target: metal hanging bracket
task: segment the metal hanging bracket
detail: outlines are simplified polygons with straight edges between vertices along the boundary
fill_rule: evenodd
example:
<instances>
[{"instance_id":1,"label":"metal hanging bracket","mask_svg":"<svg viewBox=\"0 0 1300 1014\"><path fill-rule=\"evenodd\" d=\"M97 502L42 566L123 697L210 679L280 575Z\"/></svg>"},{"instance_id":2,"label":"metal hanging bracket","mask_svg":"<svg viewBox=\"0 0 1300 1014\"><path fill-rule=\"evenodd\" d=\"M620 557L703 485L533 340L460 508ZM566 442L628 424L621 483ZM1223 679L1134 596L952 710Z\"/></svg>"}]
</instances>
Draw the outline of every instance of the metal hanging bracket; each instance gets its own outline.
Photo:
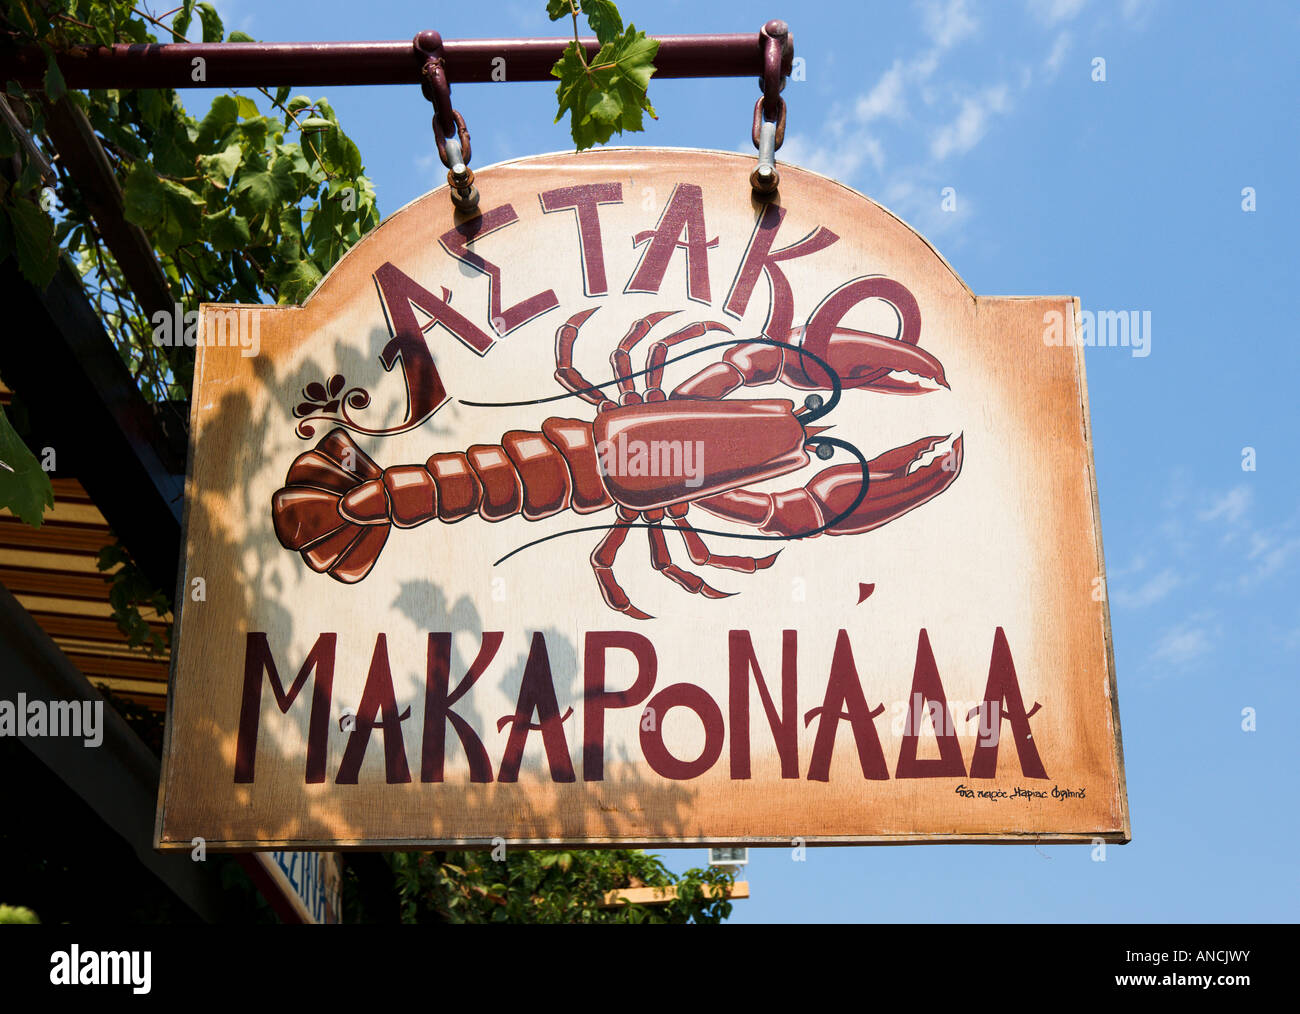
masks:
<instances>
[{"instance_id":1,"label":"metal hanging bracket","mask_svg":"<svg viewBox=\"0 0 1300 1014\"><path fill-rule=\"evenodd\" d=\"M759 81L763 94L755 103L752 127L752 140L758 151L758 164L750 177L750 183L756 198L764 201L772 199L777 193L780 177L775 164L775 152L783 145L786 123L786 104L781 94L791 67L793 55L793 42L787 25L781 20L772 20L763 26L760 37L763 48L763 73Z\"/></svg>"},{"instance_id":2,"label":"metal hanging bracket","mask_svg":"<svg viewBox=\"0 0 1300 1014\"><path fill-rule=\"evenodd\" d=\"M459 211L467 213L475 211L479 203L479 193L474 184L474 174L469 168L472 150L470 134L460 113L452 107L449 82L446 73L442 39L437 31L426 30L417 34L413 41L414 52L422 59L421 86L424 95L434 106L432 126L439 157L448 170L447 178L453 204Z\"/></svg>"},{"instance_id":3,"label":"metal hanging bracket","mask_svg":"<svg viewBox=\"0 0 1300 1014\"><path fill-rule=\"evenodd\" d=\"M754 147L758 149L758 166L749 176L749 184L758 200L770 200L776 196L776 188L781 185L781 174L776 171L776 151L785 141L785 101L781 95L794 58L794 41L790 36L789 26L783 21L768 21L759 34L763 45L763 76L757 80L764 93L754 104L754 122L753 131Z\"/></svg>"}]
</instances>

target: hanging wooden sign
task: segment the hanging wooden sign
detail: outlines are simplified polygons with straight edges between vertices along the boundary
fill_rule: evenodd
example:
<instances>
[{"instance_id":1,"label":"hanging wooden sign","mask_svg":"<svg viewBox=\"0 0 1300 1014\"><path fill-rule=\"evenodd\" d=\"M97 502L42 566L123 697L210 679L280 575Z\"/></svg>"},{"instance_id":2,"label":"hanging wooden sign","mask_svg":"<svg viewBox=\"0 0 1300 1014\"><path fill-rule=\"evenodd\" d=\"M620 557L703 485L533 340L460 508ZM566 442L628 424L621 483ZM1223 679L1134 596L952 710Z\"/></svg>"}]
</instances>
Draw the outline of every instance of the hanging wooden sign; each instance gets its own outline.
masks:
<instances>
[{"instance_id":1,"label":"hanging wooden sign","mask_svg":"<svg viewBox=\"0 0 1300 1014\"><path fill-rule=\"evenodd\" d=\"M350 251L302 307L203 306L194 387L186 544L158 826L158 846L279 849L514 844L1127 841L1129 831L1082 352L1073 298L977 298L925 240L877 204L830 180L783 165L779 199L758 204L747 185L753 159L719 152L609 149L524 159L478 172L481 213L465 219L439 190L400 210Z\"/></svg>"}]
</instances>

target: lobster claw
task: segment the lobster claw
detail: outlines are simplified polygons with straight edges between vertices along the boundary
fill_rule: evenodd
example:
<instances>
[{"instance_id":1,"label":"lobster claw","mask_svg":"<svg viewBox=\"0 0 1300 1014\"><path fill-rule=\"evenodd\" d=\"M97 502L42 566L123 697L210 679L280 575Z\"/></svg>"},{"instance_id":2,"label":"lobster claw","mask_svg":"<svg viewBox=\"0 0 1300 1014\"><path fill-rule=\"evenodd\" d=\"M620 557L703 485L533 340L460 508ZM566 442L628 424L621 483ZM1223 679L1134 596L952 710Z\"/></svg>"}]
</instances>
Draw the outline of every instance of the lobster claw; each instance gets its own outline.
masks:
<instances>
[{"instance_id":1,"label":"lobster claw","mask_svg":"<svg viewBox=\"0 0 1300 1014\"><path fill-rule=\"evenodd\" d=\"M886 452L868 462L869 482L866 496L851 513L827 529L826 534L836 535L860 534L882 526L936 497L949 487L959 475L963 459L963 436L959 434L956 438L929 436ZM861 465L846 464L823 469L805 487L820 509L824 521L834 520L848 510L858 496L861 485ZM927 464L918 464L929 454L939 450ZM940 451L951 438L951 445Z\"/></svg>"},{"instance_id":2,"label":"lobster claw","mask_svg":"<svg viewBox=\"0 0 1300 1014\"><path fill-rule=\"evenodd\" d=\"M836 373L841 389L859 389L888 394L915 395L949 387L940 361L913 341L837 326L823 342L794 344L804 336L804 326L791 331L788 344L745 342L728 349L719 361L678 385L670 396L674 399L702 398L711 400L724 398L743 386L750 387L779 382L799 390L832 391L836 382L818 362L824 362Z\"/></svg>"},{"instance_id":3,"label":"lobster claw","mask_svg":"<svg viewBox=\"0 0 1300 1014\"><path fill-rule=\"evenodd\" d=\"M963 438L960 434L945 448L951 437L928 436L884 453L867 462L869 479L866 495L854 506L862 487L861 464L843 464L822 469L805 487L780 493L761 493L742 489L725 492L696 501L701 508L725 519L755 526L764 534L797 539L828 525L823 534L836 535L860 534L881 527L938 496L956 480L963 462ZM922 463L932 453L932 460Z\"/></svg>"},{"instance_id":4,"label":"lobster claw","mask_svg":"<svg viewBox=\"0 0 1300 1014\"><path fill-rule=\"evenodd\" d=\"M801 346L824 360L837 374L844 389L858 389L887 394L914 395L948 387L942 364L931 354L917 345L898 339L846 328L836 328L824 350L819 351L809 346ZM825 390L832 388L832 381L811 358L800 354L797 347L784 351L781 381L789 386L804 390ZM791 339L802 338L804 328L793 331Z\"/></svg>"}]
</instances>

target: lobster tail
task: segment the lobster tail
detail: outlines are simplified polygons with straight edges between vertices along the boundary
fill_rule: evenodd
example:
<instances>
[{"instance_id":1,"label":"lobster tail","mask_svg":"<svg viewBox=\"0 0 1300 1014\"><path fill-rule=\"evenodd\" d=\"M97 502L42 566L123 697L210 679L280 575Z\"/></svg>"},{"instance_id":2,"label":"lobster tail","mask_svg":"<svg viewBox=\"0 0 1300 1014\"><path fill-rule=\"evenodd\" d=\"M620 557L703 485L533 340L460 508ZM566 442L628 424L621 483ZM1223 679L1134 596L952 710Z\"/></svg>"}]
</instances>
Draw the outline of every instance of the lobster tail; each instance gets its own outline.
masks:
<instances>
[{"instance_id":1,"label":"lobster tail","mask_svg":"<svg viewBox=\"0 0 1300 1014\"><path fill-rule=\"evenodd\" d=\"M315 448L300 455L291 465L283 487L272 496L272 517L276 536L284 548L300 552L305 562L315 571L326 573L343 583L355 583L368 576L387 540L390 525L386 510L377 516L365 510L366 492L376 489L383 473L342 428L336 428L322 438Z\"/></svg>"}]
</instances>

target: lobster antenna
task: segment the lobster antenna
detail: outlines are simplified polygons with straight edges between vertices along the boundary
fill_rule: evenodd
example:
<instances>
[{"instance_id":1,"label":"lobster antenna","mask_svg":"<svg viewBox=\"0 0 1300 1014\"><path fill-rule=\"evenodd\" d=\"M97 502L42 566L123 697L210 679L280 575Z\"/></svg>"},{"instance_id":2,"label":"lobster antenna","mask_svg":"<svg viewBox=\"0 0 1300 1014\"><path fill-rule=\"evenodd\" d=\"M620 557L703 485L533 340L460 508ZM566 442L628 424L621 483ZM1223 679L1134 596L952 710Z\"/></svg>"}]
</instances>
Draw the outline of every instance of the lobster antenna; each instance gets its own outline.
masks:
<instances>
[{"instance_id":1,"label":"lobster antenna","mask_svg":"<svg viewBox=\"0 0 1300 1014\"><path fill-rule=\"evenodd\" d=\"M813 361L826 373L833 385L831 398L823 404L811 410L810 414L799 418L805 425L828 414L838 405L842 391L842 382L840 376L825 360L799 346L764 338L732 339L709 344L667 359L661 364L660 368L712 350L742 344L758 344L790 349ZM459 400L460 404L471 407L507 408L546 404L600 391L604 388L616 384L622 379L630 380L648 374L653 368L647 368L620 378L616 377L606 382L581 389L538 399L496 403Z\"/></svg>"},{"instance_id":2,"label":"lobster antenna","mask_svg":"<svg viewBox=\"0 0 1300 1014\"><path fill-rule=\"evenodd\" d=\"M693 527L697 534L758 541L787 541L815 536L824 532L851 516L866 498L870 484L869 465L863 453L855 446L843 440L819 435L808 439L808 445L824 445L848 450L859 462L863 479L855 499L845 510L829 521L813 529L793 535L767 535L748 533L727 532ZM524 550L567 535L604 531L620 528L632 529L637 528L649 529L660 526L647 523L618 523L570 529L545 536L519 546L494 562L493 566L499 565ZM836 399L839 393L837 385Z\"/></svg>"}]
</instances>

